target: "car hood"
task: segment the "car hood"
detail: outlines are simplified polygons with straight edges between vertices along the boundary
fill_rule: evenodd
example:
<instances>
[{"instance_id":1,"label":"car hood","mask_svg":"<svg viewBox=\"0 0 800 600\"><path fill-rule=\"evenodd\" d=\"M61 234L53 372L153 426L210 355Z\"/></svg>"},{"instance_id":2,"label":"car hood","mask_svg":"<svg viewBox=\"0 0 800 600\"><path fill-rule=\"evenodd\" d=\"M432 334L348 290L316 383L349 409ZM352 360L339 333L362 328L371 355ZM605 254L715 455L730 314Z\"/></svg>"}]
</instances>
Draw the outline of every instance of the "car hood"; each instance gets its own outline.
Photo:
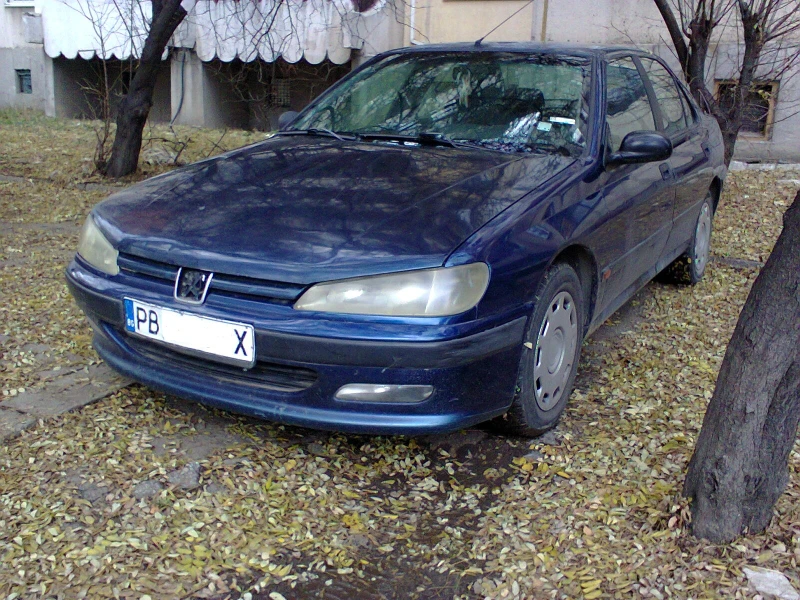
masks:
<instances>
[{"instance_id":1,"label":"car hood","mask_svg":"<svg viewBox=\"0 0 800 600\"><path fill-rule=\"evenodd\" d=\"M96 221L119 251L173 264L236 275L303 284L334 279L442 265L450 253L470 235L502 211L574 161L563 156L506 154L478 149L355 142L308 136L281 136L159 176L115 194L94 209Z\"/></svg>"}]
</instances>

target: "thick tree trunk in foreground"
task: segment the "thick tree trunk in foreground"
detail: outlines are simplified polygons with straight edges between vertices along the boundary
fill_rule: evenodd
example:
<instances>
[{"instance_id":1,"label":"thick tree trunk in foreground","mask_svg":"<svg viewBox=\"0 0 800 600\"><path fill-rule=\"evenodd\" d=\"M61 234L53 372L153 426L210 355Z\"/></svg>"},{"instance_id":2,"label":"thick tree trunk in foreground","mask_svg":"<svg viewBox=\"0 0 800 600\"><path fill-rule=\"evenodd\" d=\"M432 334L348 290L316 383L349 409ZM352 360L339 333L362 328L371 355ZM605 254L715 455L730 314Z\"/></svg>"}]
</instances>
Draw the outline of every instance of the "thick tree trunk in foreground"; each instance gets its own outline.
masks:
<instances>
[{"instance_id":1,"label":"thick tree trunk in foreground","mask_svg":"<svg viewBox=\"0 0 800 600\"><path fill-rule=\"evenodd\" d=\"M142 141L142 135L151 107L157 76L162 63L162 55L172 35L187 13L182 7L179 0L154 0L151 25L142 50L142 54L128 92L119 105L117 119L117 128L110 158L102 172L111 177L120 177L136 172Z\"/></svg>"},{"instance_id":2,"label":"thick tree trunk in foreground","mask_svg":"<svg viewBox=\"0 0 800 600\"><path fill-rule=\"evenodd\" d=\"M769 259L754 283L729 344L686 477L684 494L692 500L692 528L694 535L717 543L731 541L743 533L763 531L771 520L774 505L788 482L788 459L796 438L800 412L800 191L784 217L784 229Z\"/></svg>"}]
</instances>

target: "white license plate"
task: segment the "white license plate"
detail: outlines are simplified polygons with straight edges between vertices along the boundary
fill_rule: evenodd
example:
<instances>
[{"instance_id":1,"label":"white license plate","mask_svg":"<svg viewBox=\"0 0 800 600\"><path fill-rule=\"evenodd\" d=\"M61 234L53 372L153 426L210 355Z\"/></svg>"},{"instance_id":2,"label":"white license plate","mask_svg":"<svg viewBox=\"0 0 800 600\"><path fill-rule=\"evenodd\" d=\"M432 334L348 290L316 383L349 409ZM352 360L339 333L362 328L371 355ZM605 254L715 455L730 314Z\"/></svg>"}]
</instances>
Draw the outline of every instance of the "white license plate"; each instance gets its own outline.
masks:
<instances>
[{"instance_id":1,"label":"white license plate","mask_svg":"<svg viewBox=\"0 0 800 600\"><path fill-rule=\"evenodd\" d=\"M251 325L207 317L154 305L125 297L125 327L128 332L164 343L189 354L198 355L230 364L246 367L255 365L255 349L254 330Z\"/></svg>"}]
</instances>

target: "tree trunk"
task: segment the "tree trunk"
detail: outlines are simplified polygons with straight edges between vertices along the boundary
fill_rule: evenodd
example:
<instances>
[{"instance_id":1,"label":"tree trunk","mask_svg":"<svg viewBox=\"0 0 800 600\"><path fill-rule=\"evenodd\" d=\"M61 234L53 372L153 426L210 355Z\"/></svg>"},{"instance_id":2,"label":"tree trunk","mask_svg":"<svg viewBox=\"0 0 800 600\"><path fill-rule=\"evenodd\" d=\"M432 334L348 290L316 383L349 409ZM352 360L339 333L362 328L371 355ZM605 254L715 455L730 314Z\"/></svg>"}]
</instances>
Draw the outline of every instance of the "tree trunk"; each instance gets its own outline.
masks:
<instances>
[{"instance_id":1,"label":"tree trunk","mask_svg":"<svg viewBox=\"0 0 800 600\"><path fill-rule=\"evenodd\" d=\"M683 493L692 500L692 530L695 535L717 543L731 541L743 533L764 531L771 519L774 505L788 482L788 459L795 440L800 419L800 191L784 217L784 228L770 257L754 283L727 349L718 378L688 470Z\"/></svg>"},{"instance_id":2,"label":"tree trunk","mask_svg":"<svg viewBox=\"0 0 800 600\"><path fill-rule=\"evenodd\" d=\"M187 13L178 0L154 0L152 20L143 48L141 57L128 92L121 102L118 109L116 133L109 161L102 174L112 177L120 177L136 172L142 141L142 135L150 110L157 77L162 61L162 56L172 35Z\"/></svg>"},{"instance_id":3,"label":"tree trunk","mask_svg":"<svg viewBox=\"0 0 800 600\"><path fill-rule=\"evenodd\" d=\"M132 173L136 171L142 143L142 134L152 105L152 101L158 70L158 65L146 65L141 62L130 85L129 91L120 103L116 121L117 127L110 158L105 168L104 174L111 177L121 177Z\"/></svg>"},{"instance_id":4,"label":"tree trunk","mask_svg":"<svg viewBox=\"0 0 800 600\"><path fill-rule=\"evenodd\" d=\"M727 118L719 116L715 114L715 118L720 126L722 136L724 152L724 161L726 166L729 166L732 160L740 127L731 123Z\"/></svg>"}]
</instances>

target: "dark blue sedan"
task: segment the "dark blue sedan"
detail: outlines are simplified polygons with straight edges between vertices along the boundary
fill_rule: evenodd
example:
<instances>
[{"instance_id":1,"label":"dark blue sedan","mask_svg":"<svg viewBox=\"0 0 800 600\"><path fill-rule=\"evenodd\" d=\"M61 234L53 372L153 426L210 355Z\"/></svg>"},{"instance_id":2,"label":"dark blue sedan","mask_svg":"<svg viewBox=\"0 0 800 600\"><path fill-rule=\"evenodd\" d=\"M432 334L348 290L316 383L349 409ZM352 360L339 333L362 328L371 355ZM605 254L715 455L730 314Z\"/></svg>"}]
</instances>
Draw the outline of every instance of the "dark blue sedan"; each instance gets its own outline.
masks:
<instances>
[{"instance_id":1,"label":"dark blue sedan","mask_svg":"<svg viewBox=\"0 0 800 600\"><path fill-rule=\"evenodd\" d=\"M573 384L582 340L655 275L694 284L703 276L708 260L713 216L726 172L720 131L658 58L635 50L489 43L407 48L379 55L335 85L299 114L284 115L282 130L263 142L156 177L117 194L95 207L84 226L76 257L66 272L71 291L93 325L96 351L115 369L149 386L212 406L291 424L353 432L410 434L457 429L491 419L509 432L535 435L553 426L563 412Z\"/></svg>"}]
</instances>

